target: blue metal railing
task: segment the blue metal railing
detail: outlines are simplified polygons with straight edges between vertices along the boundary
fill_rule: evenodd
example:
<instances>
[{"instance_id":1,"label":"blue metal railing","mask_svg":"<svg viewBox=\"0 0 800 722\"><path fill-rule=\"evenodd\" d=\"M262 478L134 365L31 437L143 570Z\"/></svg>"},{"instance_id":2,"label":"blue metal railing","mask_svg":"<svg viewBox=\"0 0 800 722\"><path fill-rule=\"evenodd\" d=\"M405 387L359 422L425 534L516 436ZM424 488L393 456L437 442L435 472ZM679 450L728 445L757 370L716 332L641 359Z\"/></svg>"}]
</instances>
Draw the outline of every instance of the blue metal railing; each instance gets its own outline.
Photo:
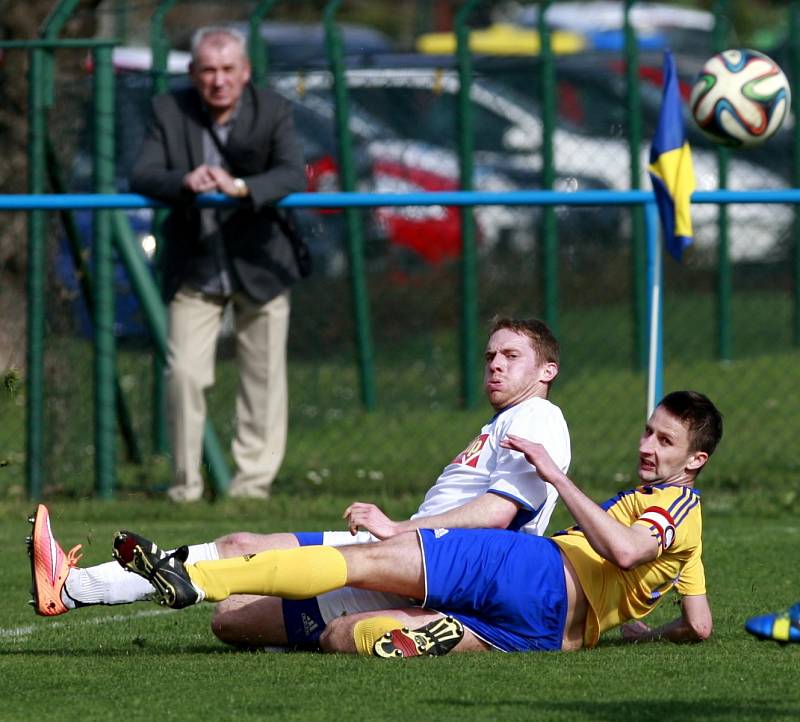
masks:
<instances>
[{"instance_id":1,"label":"blue metal railing","mask_svg":"<svg viewBox=\"0 0 800 722\"><path fill-rule=\"evenodd\" d=\"M639 205L643 207L645 220L648 354L646 397L646 408L648 415L663 392L663 369L662 294L663 284L662 257L657 208L652 191L591 191L563 192L530 190L498 192L474 191L456 191L388 194L380 193L298 193L286 197L277 205L288 208L336 208L443 205L448 206L520 205L573 206ZM134 194L19 194L15 195L0 195L0 211L53 211L71 209L132 209L165 206L145 196ZM728 204L733 203L765 203L800 204L800 188L792 189L732 191L727 190L694 192L692 203ZM222 207L240 203L222 194L210 194L198 197L197 204L204 207ZM160 302L152 304L163 315ZM145 290L153 285L145 279Z\"/></svg>"},{"instance_id":2,"label":"blue metal railing","mask_svg":"<svg viewBox=\"0 0 800 722\"><path fill-rule=\"evenodd\" d=\"M588 206L629 205L654 203L653 193L649 191L584 191L566 192L529 190L497 192L483 191L449 191L387 194L383 193L295 193L281 200L277 205L286 208L328 208L449 205L451 206L502 205ZM134 194L58 194L0 194L0 211L24 210L115 209L157 208L167 206L145 196ZM800 188L773 190L740 190L696 191L691 198L693 204L768 203L787 204L800 204ZM205 207L222 207L237 204L224 194L209 194L197 198L198 205Z\"/></svg>"}]
</instances>

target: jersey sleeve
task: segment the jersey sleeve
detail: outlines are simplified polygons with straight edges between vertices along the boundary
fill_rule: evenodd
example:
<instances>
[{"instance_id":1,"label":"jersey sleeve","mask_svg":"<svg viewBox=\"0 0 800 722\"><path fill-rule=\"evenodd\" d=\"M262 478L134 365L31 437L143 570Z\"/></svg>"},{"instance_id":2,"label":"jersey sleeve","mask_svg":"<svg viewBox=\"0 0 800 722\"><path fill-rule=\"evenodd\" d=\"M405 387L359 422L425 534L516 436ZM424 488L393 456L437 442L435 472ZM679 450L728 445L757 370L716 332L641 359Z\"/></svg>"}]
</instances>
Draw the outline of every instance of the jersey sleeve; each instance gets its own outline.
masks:
<instances>
[{"instance_id":1,"label":"jersey sleeve","mask_svg":"<svg viewBox=\"0 0 800 722\"><path fill-rule=\"evenodd\" d=\"M685 553L701 545L702 526L701 521L699 495L690 488L682 487L671 487L657 491L647 502L647 506L639 514L634 523L648 528L651 534L659 543L659 554L669 551L676 554Z\"/></svg>"},{"instance_id":2,"label":"jersey sleeve","mask_svg":"<svg viewBox=\"0 0 800 722\"><path fill-rule=\"evenodd\" d=\"M706 588L704 572L704 568L701 555L702 548L700 545L692 555L681 571L676 587L678 593L685 596L700 595L706 593Z\"/></svg>"},{"instance_id":3,"label":"jersey sleeve","mask_svg":"<svg viewBox=\"0 0 800 722\"><path fill-rule=\"evenodd\" d=\"M542 480L522 453L499 447L499 441L510 433L543 444L559 467L566 472L570 459L569 438L562 418L553 419L550 414L535 406L515 415L506 423L498 424L494 431L491 441L497 448L495 464L491 470L488 491L514 500L527 510L536 514L548 500L549 485Z\"/></svg>"}]
</instances>

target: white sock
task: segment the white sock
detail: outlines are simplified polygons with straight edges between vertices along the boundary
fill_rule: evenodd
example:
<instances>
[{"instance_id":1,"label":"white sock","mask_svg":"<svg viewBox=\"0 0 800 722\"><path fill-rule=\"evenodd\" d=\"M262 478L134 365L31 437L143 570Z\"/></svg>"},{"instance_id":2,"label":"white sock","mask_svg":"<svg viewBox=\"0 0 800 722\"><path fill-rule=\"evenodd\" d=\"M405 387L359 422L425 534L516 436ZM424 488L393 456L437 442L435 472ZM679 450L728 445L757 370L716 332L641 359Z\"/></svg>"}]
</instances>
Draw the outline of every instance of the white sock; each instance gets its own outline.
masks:
<instances>
[{"instance_id":1,"label":"white sock","mask_svg":"<svg viewBox=\"0 0 800 722\"><path fill-rule=\"evenodd\" d=\"M188 548L187 564L193 564L199 561L215 560L219 560L219 554L215 542L211 542L202 544L190 545Z\"/></svg>"},{"instance_id":2,"label":"white sock","mask_svg":"<svg viewBox=\"0 0 800 722\"><path fill-rule=\"evenodd\" d=\"M91 567L83 568L74 567L70 570L61 595L63 603L70 609L81 606L104 604L109 605L124 604L147 600L154 591L152 585L143 578L125 570L116 560ZM188 564L199 561L220 559L215 542L211 542L189 546Z\"/></svg>"}]
</instances>

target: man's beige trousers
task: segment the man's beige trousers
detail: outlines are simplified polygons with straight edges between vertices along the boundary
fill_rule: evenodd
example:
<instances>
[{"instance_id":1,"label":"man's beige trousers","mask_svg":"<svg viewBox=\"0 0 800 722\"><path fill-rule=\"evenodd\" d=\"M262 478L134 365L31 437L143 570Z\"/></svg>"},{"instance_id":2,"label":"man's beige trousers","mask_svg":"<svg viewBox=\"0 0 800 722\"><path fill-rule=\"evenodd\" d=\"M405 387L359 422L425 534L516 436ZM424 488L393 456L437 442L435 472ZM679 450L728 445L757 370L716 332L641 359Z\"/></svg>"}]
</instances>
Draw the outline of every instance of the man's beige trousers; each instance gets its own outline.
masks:
<instances>
[{"instance_id":1,"label":"man's beige trousers","mask_svg":"<svg viewBox=\"0 0 800 722\"><path fill-rule=\"evenodd\" d=\"M232 298L239 380L236 404L236 433L231 447L237 471L230 485L230 496L265 499L283 460L287 436L288 402L286 351L290 311L289 291L260 306L241 293ZM170 303L167 366L168 413L173 462L174 480L168 494L174 501L193 501L202 498L203 480L200 472L203 433L206 416L205 390L214 384L217 343L226 303L225 299L182 288Z\"/></svg>"}]
</instances>

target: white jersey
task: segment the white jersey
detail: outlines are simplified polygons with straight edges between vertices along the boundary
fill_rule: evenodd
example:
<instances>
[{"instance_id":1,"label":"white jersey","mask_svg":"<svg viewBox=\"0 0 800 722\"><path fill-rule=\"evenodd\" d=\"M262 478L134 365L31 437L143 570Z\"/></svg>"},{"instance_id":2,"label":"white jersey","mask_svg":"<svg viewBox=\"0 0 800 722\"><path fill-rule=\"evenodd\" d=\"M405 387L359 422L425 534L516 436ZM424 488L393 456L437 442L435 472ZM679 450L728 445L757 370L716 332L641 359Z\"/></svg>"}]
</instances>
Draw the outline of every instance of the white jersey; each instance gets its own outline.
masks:
<instances>
[{"instance_id":1,"label":"white jersey","mask_svg":"<svg viewBox=\"0 0 800 722\"><path fill-rule=\"evenodd\" d=\"M515 500L520 506L520 510L508 528L533 534L544 535L558 497L554 487L540 478L521 453L499 447L499 441L511 433L542 444L562 471L566 473L571 459L570 441L567 425L559 408L545 399L535 397L498 412L479 434L443 471L411 519L447 512L487 493L494 493ZM409 607L410 600L389 594L348 587L317 596L321 617L325 624L342 615L385 609ZM374 542L379 540L367 531L360 531L354 536L346 531L323 533L321 543L332 546Z\"/></svg>"},{"instance_id":2,"label":"white jersey","mask_svg":"<svg viewBox=\"0 0 800 722\"><path fill-rule=\"evenodd\" d=\"M436 515L458 507L488 492L509 498L520 505L520 510L508 528L538 535L544 534L558 496L554 487L541 479L522 453L502 448L498 443L509 433L543 444L559 469L566 473L571 459L569 432L561 410L546 399L535 397L498 412L479 434L443 471L412 518Z\"/></svg>"}]
</instances>

